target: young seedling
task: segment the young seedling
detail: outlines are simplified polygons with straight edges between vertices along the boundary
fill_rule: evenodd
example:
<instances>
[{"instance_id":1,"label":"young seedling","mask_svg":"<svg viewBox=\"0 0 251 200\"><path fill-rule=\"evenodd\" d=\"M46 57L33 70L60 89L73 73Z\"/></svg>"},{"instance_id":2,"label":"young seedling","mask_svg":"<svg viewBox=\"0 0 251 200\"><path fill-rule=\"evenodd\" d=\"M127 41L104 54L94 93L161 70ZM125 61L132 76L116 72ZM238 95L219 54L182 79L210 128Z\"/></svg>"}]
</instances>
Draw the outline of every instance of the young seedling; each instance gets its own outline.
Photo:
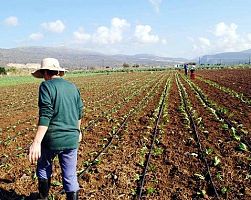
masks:
<instances>
[{"instance_id":1,"label":"young seedling","mask_svg":"<svg viewBox=\"0 0 251 200\"><path fill-rule=\"evenodd\" d=\"M218 166L219 165L221 161L220 160L216 155L214 158L214 166Z\"/></svg>"},{"instance_id":2,"label":"young seedling","mask_svg":"<svg viewBox=\"0 0 251 200\"><path fill-rule=\"evenodd\" d=\"M207 198L206 190L202 190L198 192L197 191L197 195L201 196L205 198Z\"/></svg>"},{"instance_id":3,"label":"young seedling","mask_svg":"<svg viewBox=\"0 0 251 200\"><path fill-rule=\"evenodd\" d=\"M206 155L210 155L213 151L213 149L209 148L207 149L205 149L205 151Z\"/></svg>"},{"instance_id":4,"label":"young seedling","mask_svg":"<svg viewBox=\"0 0 251 200\"><path fill-rule=\"evenodd\" d=\"M236 129L233 127L231 127L231 130L232 136L235 140L240 141L241 137L240 136L236 134Z\"/></svg>"},{"instance_id":5,"label":"young seedling","mask_svg":"<svg viewBox=\"0 0 251 200\"><path fill-rule=\"evenodd\" d=\"M148 187L146 190L146 194L150 195L156 192L156 189L151 187Z\"/></svg>"},{"instance_id":6,"label":"young seedling","mask_svg":"<svg viewBox=\"0 0 251 200\"><path fill-rule=\"evenodd\" d=\"M153 149L153 153L151 153L155 156L158 156L162 154L164 150L163 148L159 147L160 148L155 148Z\"/></svg>"},{"instance_id":7,"label":"young seedling","mask_svg":"<svg viewBox=\"0 0 251 200\"><path fill-rule=\"evenodd\" d=\"M205 177L202 175L198 173L193 174L197 177L202 180L205 180Z\"/></svg>"},{"instance_id":8,"label":"young seedling","mask_svg":"<svg viewBox=\"0 0 251 200\"><path fill-rule=\"evenodd\" d=\"M137 173L134 177L134 181L139 181L140 179L140 175L138 174Z\"/></svg>"},{"instance_id":9,"label":"young seedling","mask_svg":"<svg viewBox=\"0 0 251 200\"><path fill-rule=\"evenodd\" d=\"M222 127L223 130L228 130L229 129L228 124L223 124Z\"/></svg>"},{"instance_id":10,"label":"young seedling","mask_svg":"<svg viewBox=\"0 0 251 200\"><path fill-rule=\"evenodd\" d=\"M242 151L246 151L247 153L248 149L247 145L241 142L242 143L240 143L238 148Z\"/></svg>"},{"instance_id":11,"label":"young seedling","mask_svg":"<svg viewBox=\"0 0 251 200\"><path fill-rule=\"evenodd\" d=\"M221 173L222 172L217 172L216 176L218 180L222 181L223 180L222 176L223 177Z\"/></svg>"},{"instance_id":12,"label":"young seedling","mask_svg":"<svg viewBox=\"0 0 251 200\"><path fill-rule=\"evenodd\" d=\"M229 188L225 187L222 187L221 189L221 193L223 194L227 194L225 193L229 192Z\"/></svg>"},{"instance_id":13,"label":"young seedling","mask_svg":"<svg viewBox=\"0 0 251 200\"><path fill-rule=\"evenodd\" d=\"M53 186L62 186L62 183L58 181L54 181L50 184Z\"/></svg>"}]
</instances>

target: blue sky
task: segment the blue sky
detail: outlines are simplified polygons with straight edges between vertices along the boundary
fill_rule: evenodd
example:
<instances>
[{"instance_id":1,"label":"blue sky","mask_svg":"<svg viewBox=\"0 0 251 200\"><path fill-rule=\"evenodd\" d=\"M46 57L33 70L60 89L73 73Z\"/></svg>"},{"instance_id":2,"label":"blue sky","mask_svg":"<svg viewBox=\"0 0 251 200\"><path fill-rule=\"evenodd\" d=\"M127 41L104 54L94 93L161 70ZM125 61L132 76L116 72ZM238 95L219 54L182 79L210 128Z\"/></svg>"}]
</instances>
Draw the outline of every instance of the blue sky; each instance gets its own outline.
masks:
<instances>
[{"instance_id":1,"label":"blue sky","mask_svg":"<svg viewBox=\"0 0 251 200\"><path fill-rule=\"evenodd\" d=\"M251 14L250 10L251 6L251 0L0 0L1 4L0 11L0 48L11 48L23 46L61 46L96 51L107 54L129 54L148 53L163 56L192 58L207 54L212 54L220 52L245 50L251 48L251 25L250 27Z\"/></svg>"}]
</instances>

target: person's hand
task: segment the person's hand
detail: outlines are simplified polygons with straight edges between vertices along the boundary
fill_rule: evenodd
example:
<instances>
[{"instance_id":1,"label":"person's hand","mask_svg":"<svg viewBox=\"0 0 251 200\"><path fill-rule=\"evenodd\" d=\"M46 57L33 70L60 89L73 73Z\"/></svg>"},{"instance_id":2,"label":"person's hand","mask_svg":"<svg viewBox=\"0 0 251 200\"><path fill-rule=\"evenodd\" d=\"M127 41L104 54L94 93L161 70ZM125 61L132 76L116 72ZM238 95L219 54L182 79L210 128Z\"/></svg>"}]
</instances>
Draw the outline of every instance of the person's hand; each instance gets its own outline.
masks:
<instances>
[{"instance_id":1,"label":"person's hand","mask_svg":"<svg viewBox=\"0 0 251 200\"><path fill-rule=\"evenodd\" d=\"M29 161L34 164L39 159L41 155L41 143L36 141L33 141L32 145L30 146L29 153Z\"/></svg>"},{"instance_id":2,"label":"person's hand","mask_svg":"<svg viewBox=\"0 0 251 200\"><path fill-rule=\"evenodd\" d=\"M79 142L83 141L82 140L82 132L80 132L79 135Z\"/></svg>"}]
</instances>

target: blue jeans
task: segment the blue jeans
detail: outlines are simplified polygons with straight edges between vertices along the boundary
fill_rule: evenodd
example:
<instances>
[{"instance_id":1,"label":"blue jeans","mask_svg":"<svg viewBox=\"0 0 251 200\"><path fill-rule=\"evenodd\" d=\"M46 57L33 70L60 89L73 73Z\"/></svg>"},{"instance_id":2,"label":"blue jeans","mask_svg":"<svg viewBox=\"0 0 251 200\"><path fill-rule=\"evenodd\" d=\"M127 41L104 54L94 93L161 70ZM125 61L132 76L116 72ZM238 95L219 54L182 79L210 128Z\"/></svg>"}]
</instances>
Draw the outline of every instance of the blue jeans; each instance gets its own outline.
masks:
<instances>
[{"instance_id":1,"label":"blue jeans","mask_svg":"<svg viewBox=\"0 0 251 200\"><path fill-rule=\"evenodd\" d=\"M63 183L63 187L66 193L67 192L75 192L79 190L79 184L78 184L76 168L77 164L77 149L61 150L63 151L55 150L50 150L43 148L42 148L41 152L41 156L38 161L37 164L37 174L38 178L48 179L51 177L52 171L52 162L56 155L58 155L59 161L61 167Z\"/></svg>"}]
</instances>

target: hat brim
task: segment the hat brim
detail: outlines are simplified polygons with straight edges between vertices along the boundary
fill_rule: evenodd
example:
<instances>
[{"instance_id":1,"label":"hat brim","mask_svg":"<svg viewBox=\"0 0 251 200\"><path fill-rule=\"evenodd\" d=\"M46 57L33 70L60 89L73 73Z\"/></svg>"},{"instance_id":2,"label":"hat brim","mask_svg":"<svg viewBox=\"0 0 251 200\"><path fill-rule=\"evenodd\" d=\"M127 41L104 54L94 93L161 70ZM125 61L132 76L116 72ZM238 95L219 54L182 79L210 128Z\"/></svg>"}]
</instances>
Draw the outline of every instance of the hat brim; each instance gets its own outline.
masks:
<instances>
[{"instance_id":1,"label":"hat brim","mask_svg":"<svg viewBox=\"0 0 251 200\"><path fill-rule=\"evenodd\" d=\"M31 73L35 78L44 78L43 74L41 73L41 69L39 69ZM67 70L66 70L62 68L63 69L57 70L52 70L50 71L54 71L65 72L63 73L59 73L60 76L64 76L64 75Z\"/></svg>"}]
</instances>

